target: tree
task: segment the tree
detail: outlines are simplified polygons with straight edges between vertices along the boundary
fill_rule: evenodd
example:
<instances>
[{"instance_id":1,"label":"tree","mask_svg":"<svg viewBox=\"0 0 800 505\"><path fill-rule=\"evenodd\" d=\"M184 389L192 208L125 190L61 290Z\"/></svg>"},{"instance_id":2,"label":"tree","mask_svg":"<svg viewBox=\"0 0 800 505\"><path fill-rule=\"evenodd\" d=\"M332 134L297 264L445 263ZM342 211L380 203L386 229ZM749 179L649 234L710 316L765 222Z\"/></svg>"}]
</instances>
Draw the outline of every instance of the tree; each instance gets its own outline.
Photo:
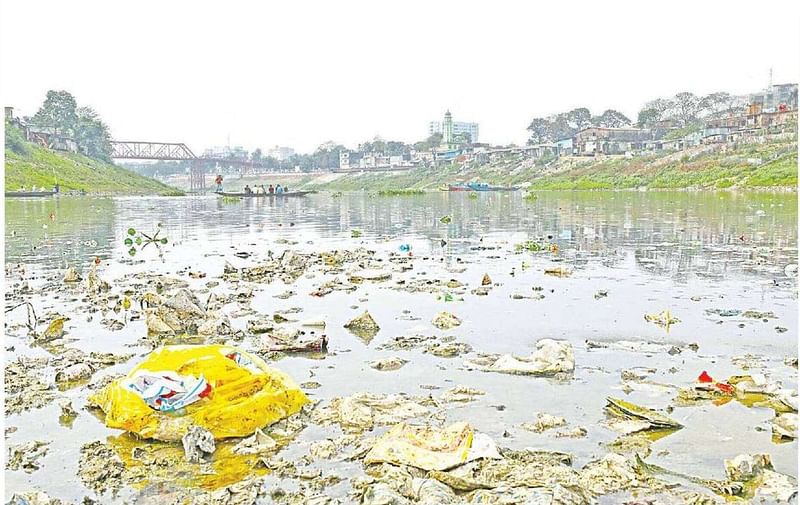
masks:
<instances>
[{"instance_id":1,"label":"tree","mask_svg":"<svg viewBox=\"0 0 800 505\"><path fill-rule=\"evenodd\" d=\"M377 135L372 142L372 152L379 153L385 153L387 149L387 143Z\"/></svg>"},{"instance_id":2,"label":"tree","mask_svg":"<svg viewBox=\"0 0 800 505\"><path fill-rule=\"evenodd\" d=\"M674 106L673 100L667 99L663 99L659 98L646 103L644 107L638 114L637 121L640 126L651 126L655 123L662 120L667 119L667 114Z\"/></svg>"},{"instance_id":3,"label":"tree","mask_svg":"<svg viewBox=\"0 0 800 505\"><path fill-rule=\"evenodd\" d=\"M18 127L10 121L6 120L5 123L5 148L21 155L25 155L29 153L30 149L22 133Z\"/></svg>"},{"instance_id":4,"label":"tree","mask_svg":"<svg viewBox=\"0 0 800 505\"><path fill-rule=\"evenodd\" d=\"M439 133L432 133L428 138L423 141L415 143L413 146L416 151L429 151L438 147L441 143L443 138L443 134Z\"/></svg>"},{"instance_id":5,"label":"tree","mask_svg":"<svg viewBox=\"0 0 800 505\"><path fill-rule=\"evenodd\" d=\"M386 144L387 154L391 156L395 156L407 154L410 152L411 146L401 141L388 141Z\"/></svg>"},{"instance_id":6,"label":"tree","mask_svg":"<svg viewBox=\"0 0 800 505\"><path fill-rule=\"evenodd\" d=\"M697 96L690 92L682 92L675 95L673 99L673 111L672 116L683 124L686 125L691 123L697 120L700 109L700 100Z\"/></svg>"},{"instance_id":7,"label":"tree","mask_svg":"<svg viewBox=\"0 0 800 505\"><path fill-rule=\"evenodd\" d=\"M68 91L57 91L51 90L47 92L45 101L31 120L37 126L55 127L60 134L70 136L74 133L73 129L77 121L77 104L75 99Z\"/></svg>"},{"instance_id":8,"label":"tree","mask_svg":"<svg viewBox=\"0 0 800 505\"><path fill-rule=\"evenodd\" d=\"M266 167L267 168L271 169L275 169L280 167L280 163L275 157L269 156L265 156L267 157L263 158L263 163Z\"/></svg>"},{"instance_id":9,"label":"tree","mask_svg":"<svg viewBox=\"0 0 800 505\"><path fill-rule=\"evenodd\" d=\"M631 122L630 119L620 112L612 109L608 109L601 114L600 116L593 118L593 125L610 128L617 128L630 126Z\"/></svg>"},{"instance_id":10,"label":"tree","mask_svg":"<svg viewBox=\"0 0 800 505\"><path fill-rule=\"evenodd\" d=\"M74 139L84 154L91 157L107 161L111 161L111 154L112 150L110 142L111 137L107 125L100 119L98 114L94 110L89 107L79 107L76 112L76 120L73 130Z\"/></svg>"},{"instance_id":11,"label":"tree","mask_svg":"<svg viewBox=\"0 0 800 505\"><path fill-rule=\"evenodd\" d=\"M588 108L583 107L579 108L576 108L566 113L566 119L570 127L576 132L586 128L592 126L592 117Z\"/></svg>"},{"instance_id":12,"label":"tree","mask_svg":"<svg viewBox=\"0 0 800 505\"><path fill-rule=\"evenodd\" d=\"M637 124L641 127L647 127L651 126L658 121L661 120L662 113L656 109L650 108L645 108L640 110L637 117Z\"/></svg>"},{"instance_id":13,"label":"tree","mask_svg":"<svg viewBox=\"0 0 800 505\"><path fill-rule=\"evenodd\" d=\"M110 161L111 157L110 131L107 125L102 121L97 113L91 107L78 107L75 99L68 91L55 91L51 90L47 92L45 101L31 120L34 125L55 128L57 134L73 138L81 151L88 156L99 159Z\"/></svg>"},{"instance_id":14,"label":"tree","mask_svg":"<svg viewBox=\"0 0 800 505\"><path fill-rule=\"evenodd\" d=\"M251 154L251 161L256 162L260 162L263 158L263 154L261 148L256 148Z\"/></svg>"},{"instance_id":15,"label":"tree","mask_svg":"<svg viewBox=\"0 0 800 505\"><path fill-rule=\"evenodd\" d=\"M732 95L726 92L716 92L705 96L701 99L700 104L701 114L705 117L718 117L732 115L746 107L748 100L744 97Z\"/></svg>"},{"instance_id":16,"label":"tree","mask_svg":"<svg viewBox=\"0 0 800 505\"><path fill-rule=\"evenodd\" d=\"M330 169L339 167L339 153L347 149L343 145L331 141L328 142L321 144L311 156L310 164L312 168Z\"/></svg>"},{"instance_id":17,"label":"tree","mask_svg":"<svg viewBox=\"0 0 800 505\"><path fill-rule=\"evenodd\" d=\"M582 112L588 113L588 109L576 109L568 113L564 113L549 117L551 125L551 131L549 139L544 142L550 142L573 137L575 133L586 127L591 125L586 119L586 115Z\"/></svg>"},{"instance_id":18,"label":"tree","mask_svg":"<svg viewBox=\"0 0 800 505\"><path fill-rule=\"evenodd\" d=\"M553 121L547 118L534 118L526 129L531 133L528 140L528 144L538 144L553 141Z\"/></svg>"}]
</instances>

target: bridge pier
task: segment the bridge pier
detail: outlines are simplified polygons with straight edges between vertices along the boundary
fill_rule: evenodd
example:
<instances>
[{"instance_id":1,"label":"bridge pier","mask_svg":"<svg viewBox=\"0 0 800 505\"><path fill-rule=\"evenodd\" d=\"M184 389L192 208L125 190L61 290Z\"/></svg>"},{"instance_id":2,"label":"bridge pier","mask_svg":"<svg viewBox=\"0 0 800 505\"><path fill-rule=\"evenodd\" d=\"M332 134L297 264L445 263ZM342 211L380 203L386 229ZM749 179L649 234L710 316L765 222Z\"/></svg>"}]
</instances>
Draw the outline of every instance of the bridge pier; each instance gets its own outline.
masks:
<instances>
[{"instance_id":1,"label":"bridge pier","mask_svg":"<svg viewBox=\"0 0 800 505\"><path fill-rule=\"evenodd\" d=\"M205 172L203 164L200 160L196 159L191 162L189 179L190 191L197 192L205 191L206 188L205 183Z\"/></svg>"}]
</instances>

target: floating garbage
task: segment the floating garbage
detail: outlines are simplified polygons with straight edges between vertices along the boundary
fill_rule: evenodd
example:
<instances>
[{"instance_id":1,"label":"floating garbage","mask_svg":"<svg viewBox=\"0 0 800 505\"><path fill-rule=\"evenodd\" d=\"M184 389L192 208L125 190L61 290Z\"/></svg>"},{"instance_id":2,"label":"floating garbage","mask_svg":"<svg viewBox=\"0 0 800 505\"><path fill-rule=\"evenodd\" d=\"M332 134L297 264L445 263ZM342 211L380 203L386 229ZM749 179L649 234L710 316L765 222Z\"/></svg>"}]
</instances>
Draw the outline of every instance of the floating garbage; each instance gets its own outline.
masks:
<instances>
[{"instance_id":1,"label":"floating garbage","mask_svg":"<svg viewBox=\"0 0 800 505\"><path fill-rule=\"evenodd\" d=\"M207 457L213 454L216 449L215 439L211 432L201 427L192 425L188 429L187 433L181 439L187 461L191 463L201 463L205 461Z\"/></svg>"},{"instance_id":2,"label":"floating garbage","mask_svg":"<svg viewBox=\"0 0 800 505\"><path fill-rule=\"evenodd\" d=\"M481 284L483 286L491 286L493 283L491 277L487 274L489 273L485 273L482 279Z\"/></svg>"},{"instance_id":3,"label":"floating garbage","mask_svg":"<svg viewBox=\"0 0 800 505\"><path fill-rule=\"evenodd\" d=\"M444 224L448 224L452 222L452 220L451 216L447 215L440 217L439 221Z\"/></svg>"},{"instance_id":4,"label":"floating garbage","mask_svg":"<svg viewBox=\"0 0 800 505\"><path fill-rule=\"evenodd\" d=\"M59 317L52 320L41 336L41 339L47 341L54 340L62 337L64 333L64 326L65 318Z\"/></svg>"},{"instance_id":5,"label":"floating garbage","mask_svg":"<svg viewBox=\"0 0 800 505\"><path fill-rule=\"evenodd\" d=\"M389 358L384 358L372 361L369 364L370 367L376 370L381 371L394 371L399 369L405 365L408 361L404 359L397 357L391 357Z\"/></svg>"},{"instance_id":6,"label":"floating garbage","mask_svg":"<svg viewBox=\"0 0 800 505\"><path fill-rule=\"evenodd\" d=\"M680 322L680 319L672 315L669 310L665 310L660 313L654 314L645 314L644 318L646 322L651 322L663 327L668 328L669 326Z\"/></svg>"},{"instance_id":7,"label":"floating garbage","mask_svg":"<svg viewBox=\"0 0 800 505\"><path fill-rule=\"evenodd\" d=\"M395 426L377 440L364 459L365 464L378 463L389 463L395 465L406 465L426 470L435 470L444 471L480 458L502 459L495 444L487 435L475 433L469 424L461 422L441 428L426 426L417 426L401 423Z\"/></svg>"},{"instance_id":8,"label":"floating garbage","mask_svg":"<svg viewBox=\"0 0 800 505\"><path fill-rule=\"evenodd\" d=\"M187 289L179 289L174 295L164 300L154 309L147 309L146 316L146 322L149 334L153 335L166 334L197 333L198 327L204 323L207 316L206 308L193 292Z\"/></svg>"},{"instance_id":9,"label":"floating garbage","mask_svg":"<svg viewBox=\"0 0 800 505\"><path fill-rule=\"evenodd\" d=\"M220 345L166 346L154 351L125 377L116 380L89 397L89 404L104 410L106 426L127 430L141 437L167 441L179 441L189 430L190 426L196 425L210 431L216 439L248 436L258 429L298 412L309 400L289 376L268 366L258 357L233 347ZM162 377L176 393L177 401L161 390L163 383L143 381L142 377ZM174 383L179 378L183 383Z\"/></svg>"},{"instance_id":10,"label":"floating garbage","mask_svg":"<svg viewBox=\"0 0 800 505\"><path fill-rule=\"evenodd\" d=\"M536 419L532 422L526 422L521 425L522 428L536 433L541 433L549 429L557 427L565 426L568 422L562 417L540 412L536 414Z\"/></svg>"},{"instance_id":11,"label":"floating garbage","mask_svg":"<svg viewBox=\"0 0 800 505\"><path fill-rule=\"evenodd\" d=\"M266 434L258 428L253 435L244 439L233 448L232 452L235 454L247 455L252 454L263 454L273 452L277 447L277 443L273 438Z\"/></svg>"},{"instance_id":12,"label":"floating garbage","mask_svg":"<svg viewBox=\"0 0 800 505\"><path fill-rule=\"evenodd\" d=\"M66 272L63 278L63 283L76 283L80 281L81 277L77 271L74 267L69 267Z\"/></svg>"},{"instance_id":13,"label":"floating garbage","mask_svg":"<svg viewBox=\"0 0 800 505\"><path fill-rule=\"evenodd\" d=\"M570 270L564 267L559 266L557 267L550 267L543 270L545 274L557 277L569 277L572 273Z\"/></svg>"},{"instance_id":14,"label":"floating garbage","mask_svg":"<svg viewBox=\"0 0 800 505\"><path fill-rule=\"evenodd\" d=\"M407 253L411 251L412 250L412 246L410 244L406 243L399 245L399 250L402 252Z\"/></svg>"},{"instance_id":15,"label":"floating garbage","mask_svg":"<svg viewBox=\"0 0 800 505\"><path fill-rule=\"evenodd\" d=\"M678 405L692 405L704 401L711 401L718 406L723 405L730 401L735 400L748 407L759 406L773 409L777 413L797 413L798 399L797 392L783 388L780 383L772 382L763 374L737 375L729 377L726 381L717 381L704 371L692 387L679 389L677 400Z\"/></svg>"},{"instance_id":16,"label":"floating garbage","mask_svg":"<svg viewBox=\"0 0 800 505\"><path fill-rule=\"evenodd\" d=\"M389 395L361 393L349 397L332 399L326 406L316 408L312 413L312 419L316 422L324 425L338 422L345 431L352 432L359 432L373 429L374 426L385 425L394 425L401 421L429 414L429 409L422 404L422 399L415 398L404 395Z\"/></svg>"},{"instance_id":17,"label":"floating garbage","mask_svg":"<svg viewBox=\"0 0 800 505\"><path fill-rule=\"evenodd\" d=\"M716 315L722 317L733 317L737 316L741 314L741 310L735 309L706 309L705 312L709 315Z\"/></svg>"},{"instance_id":18,"label":"floating garbage","mask_svg":"<svg viewBox=\"0 0 800 505\"><path fill-rule=\"evenodd\" d=\"M774 471L771 460L768 454L741 454L730 460L724 460L726 480L719 480L705 479L669 470L656 465L644 462L637 454L636 461L639 471L644 474L674 476L708 488L720 495L737 498L751 502L788 502L797 496L797 482L795 478Z\"/></svg>"},{"instance_id":19,"label":"floating garbage","mask_svg":"<svg viewBox=\"0 0 800 505\"><path fill-rule=\"evenodd\" d=\"M380 329L380 327L367 310L363 314L348 321L344 326L346 328L352 333L368 342L377 334Z\"/></svg>"},{"instance_id":20,"label":"floating garbage","mask_svg":"<svg viewBox=\"0 0 800 505\"><path fill-rule=\"evenodd\" d=\"M456 316L448 312L438 312L438 314L433 318L432 323L433 325L440 329L450 329L457 326L461 325L461 320Z\"/></svg>"},{"instance_id":21,"label":"floating garbage","mask_svg":"<svg viewBox=\"0 0 800 505\"><path fill-rule=\"evenodd\" d=\"M772 433L774 438L778 440L793 440L797 438L798 428L798 414L793 412L786 412L784 413L778 413L772 421Z\"/></svg>"},{"instance_id":22,"label":"floating garbage","mask_svg":"<svg viewBox=\"0 0 800 505\"><path fill-rule=\"evenodd\" d=\"M540 339L536 345L537 349L528 357L520 357L507 354L503 355L491 355L475 358L469 361L484 371L523 375L536 375L545 376L573 372L575 367L574 355L572 346L569 342L550 339Z\"/></svg>"},{"instance_id":23,"label":"floating garbage","mask_svg":"<svg viewBox=\"0 0 800 505\"><path fill-rule=\"evenodd\" d=\"M616 398L608 397L605 409L612 417L626 421L633 421L630 423L616 423L620 428L625 434L650 429L666 429L673 430L682 428L684 426L670 418L651 409L644 407Z\"/></svg>"},{"instance_id":24,"label":"floating garbage","mask_svg":"<svg viewBox=\"0 0 800 505\"><path fill-rule=\"evenodd\" d=\"M39 459L43 457L47 454L50 442L34 440L23 444L10 446L8 448L8 456L6 464L6 468L13 471L19 470L23 470L27 473L32 473L40 468L40 464Z\"/></svg>"},{"instance_id":25,"label":"floating garbage","mask_svg":"<svg viewBox=\"0 0 800 505\"><path fill-rule=\"evenodd\" d=\"M295 329L293 330L277 330L269 334L263 335L261 339L262 350L270 352L323 352L327 350L328 340L327 336L323 334L317 335L313 333L307 336L305 331Z\"/></svg>"}]
</instances>

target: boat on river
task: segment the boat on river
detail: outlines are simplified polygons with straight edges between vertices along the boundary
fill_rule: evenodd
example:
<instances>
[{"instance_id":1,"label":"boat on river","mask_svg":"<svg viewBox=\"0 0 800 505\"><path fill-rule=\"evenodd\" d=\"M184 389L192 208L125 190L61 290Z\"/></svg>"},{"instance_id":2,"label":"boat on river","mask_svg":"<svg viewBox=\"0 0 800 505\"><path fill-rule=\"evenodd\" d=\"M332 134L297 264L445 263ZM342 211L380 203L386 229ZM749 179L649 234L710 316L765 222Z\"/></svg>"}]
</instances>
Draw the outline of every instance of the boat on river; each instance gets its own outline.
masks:
<instances>
[{"instance_id":1,"label":"boat on river","mask_svg":"<svg viewBox=\"0 0 800 505\"><path fill-rule=\"evenodd\" d=\"M307 196L305 195L317 193L316 191L312 191L297 191L278 193L255 193L233 192L215 192L218 196L231 197L254 198L296 197Z\"/></svg>"},{"instance_id":2,"label":"boat on river","mask_svg":"<svg viewBox=\"0 0 800 505\"><path fill-rule=\"evenodd\" d=\"M13 191L11 192L5 192L5 197L8 198L34 197L44 197L53 196L57 194L55 191Z\"/></svg>"},{"instance_id":3,"label":"boat on river","mask_svg":"<svg viewBox=\"0 0 800 505\"><path fill-rule=\"evenodd\" d=\"M469 182L470 183L454 184L447 185L447 191L514 191L520 188L509 186L496 186L485 183Z\"/></svg>"}]
</instances>

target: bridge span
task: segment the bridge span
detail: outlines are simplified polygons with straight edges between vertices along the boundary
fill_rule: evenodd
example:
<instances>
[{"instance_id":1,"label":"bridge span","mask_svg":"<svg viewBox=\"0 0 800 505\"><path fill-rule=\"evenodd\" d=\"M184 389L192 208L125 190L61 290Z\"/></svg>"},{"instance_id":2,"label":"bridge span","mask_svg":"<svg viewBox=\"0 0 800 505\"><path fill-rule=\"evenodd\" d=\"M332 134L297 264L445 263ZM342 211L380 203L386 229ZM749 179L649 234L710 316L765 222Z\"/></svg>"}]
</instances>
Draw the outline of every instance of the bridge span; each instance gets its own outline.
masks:
<instances>
[{"instance_id":1,"label":"bridge span","mask_svg":"<svg viewBox=\"0 0 800 505\"><path fill-rule=\"evenodd\" d=\"M241 176L253 173L255 168L266 168L265 164L246 159L202 156L197 157L185 143L152 142L146 141L126 141L110 140L112 149L111 158L116 159L172 161L190 161L190 191L205 191L205 176L206 168L211 165L216 165L238 166Z\"/></svg>"}]
</instances>

